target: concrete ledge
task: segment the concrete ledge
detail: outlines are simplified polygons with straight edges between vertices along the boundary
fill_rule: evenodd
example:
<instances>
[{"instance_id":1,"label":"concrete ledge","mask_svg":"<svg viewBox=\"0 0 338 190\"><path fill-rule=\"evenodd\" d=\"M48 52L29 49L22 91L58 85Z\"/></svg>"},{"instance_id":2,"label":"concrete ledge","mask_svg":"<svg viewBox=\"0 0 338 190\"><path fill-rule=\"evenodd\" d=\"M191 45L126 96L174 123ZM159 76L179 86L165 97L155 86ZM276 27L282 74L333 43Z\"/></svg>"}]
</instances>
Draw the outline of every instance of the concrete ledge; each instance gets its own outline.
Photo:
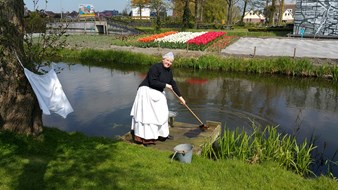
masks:
<instances>
[{"instance_id":1,"label":"concrete ledge","mask_svg":"<svg viewBox=\"0 0 338 190\"><path fill-rule=\"evenodd\" d=\"M179 144L191 144L194 146L193 150L194 154L201 154L202 146L206 143L212 143L218 138L221 133L221 122L207 121L206 125L210 127L206 130L201 130L198 125L179 122L174 122L174 127L170 127L170 134L175 138L172 140L167 140L163 142L158 141L156 145L150 146L151 147L159 150L174 151L174 147ZM128 142L133 143L133 139L129 131L128 133L122 136L123 140Z\"/></svg>"}]
</instances>

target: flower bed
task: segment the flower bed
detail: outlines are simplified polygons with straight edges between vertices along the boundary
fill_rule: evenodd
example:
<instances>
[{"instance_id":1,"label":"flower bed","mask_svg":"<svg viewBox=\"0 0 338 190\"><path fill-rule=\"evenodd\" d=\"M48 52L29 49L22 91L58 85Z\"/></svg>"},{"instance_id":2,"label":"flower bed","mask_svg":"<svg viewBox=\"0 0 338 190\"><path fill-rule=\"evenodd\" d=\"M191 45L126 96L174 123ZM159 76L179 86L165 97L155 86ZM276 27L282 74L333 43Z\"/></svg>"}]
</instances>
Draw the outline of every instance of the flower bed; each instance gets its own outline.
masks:
<instances>
[{"instance_id":1,"label":"flower bed","mask_svg":"<svg viewBox=\"0 0 338 190\"><path fill-rule=\"evenodd\" d=\"M149 37L141 38L137 41L142 42L138 45L141 47L158 47L176 49L181 49L200 50L204 50L210 45L226 34L225 32L216 32L211 31L207 32L176 32L168 33L168 32L150 36Z\"/></svg>"},{"instance_id":2,"label":"flower bed","mask_svg":"<svg viewBox=\"0 0 338 190\"><path fill-rule=\"evenodd\" d=\"M179 32L175 31L168 31L170 32L159 33L161 34L156 34L142 38L139 38L138 41L141 42L147 43L152 42L157 39L159 38L163 38L163 37L177 33Z\"/></svg>"}]
</instances>

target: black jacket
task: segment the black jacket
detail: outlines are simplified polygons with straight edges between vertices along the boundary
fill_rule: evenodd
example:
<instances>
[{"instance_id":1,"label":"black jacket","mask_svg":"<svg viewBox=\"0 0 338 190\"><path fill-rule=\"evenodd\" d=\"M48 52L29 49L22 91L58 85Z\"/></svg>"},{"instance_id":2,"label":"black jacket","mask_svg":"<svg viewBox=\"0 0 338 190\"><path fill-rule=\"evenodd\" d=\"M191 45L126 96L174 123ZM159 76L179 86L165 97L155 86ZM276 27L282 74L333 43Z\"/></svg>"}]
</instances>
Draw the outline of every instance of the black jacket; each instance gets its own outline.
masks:
<instances>
[{"instance_id":1,"label":"black jacket","mask_svg":"<svg viewBox=\"0 0 338 190\"><path fill-rule=\"evenodd\" d=\"M167 86L165 85L168 84L172 85L173 89L179 97L181 94L178 88L174 79L173 80L173 75L171 69L169 68L165 68L162 63L153 64L150 68L145 79L143 80L139 86L139 87L143 86L147 86L153 89L155 89L161 92L165 90L163 89Z\"/></svg>"}]
</instances>

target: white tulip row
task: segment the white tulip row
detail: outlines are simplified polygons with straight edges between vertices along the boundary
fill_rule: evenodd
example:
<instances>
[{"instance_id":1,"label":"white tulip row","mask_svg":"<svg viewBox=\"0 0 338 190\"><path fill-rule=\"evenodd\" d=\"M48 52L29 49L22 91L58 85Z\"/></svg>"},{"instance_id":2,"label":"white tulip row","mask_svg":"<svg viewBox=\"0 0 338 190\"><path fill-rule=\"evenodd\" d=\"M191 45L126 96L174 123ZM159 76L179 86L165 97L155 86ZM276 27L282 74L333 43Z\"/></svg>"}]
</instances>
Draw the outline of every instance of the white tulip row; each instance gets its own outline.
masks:
<instances>
[{"instance_id":1,"label":"white tulip row","mask_svg":"<svg viewBox=\"0 0 338 190\"><path fill-rule=\"evenodd\" d=\"M162 38L159 38L154 41L156 42L163 42L180 43L185 43L189 40L206 33L207 32L180 32L178 33L169 35Z\"/></svg>"}]
</instances>

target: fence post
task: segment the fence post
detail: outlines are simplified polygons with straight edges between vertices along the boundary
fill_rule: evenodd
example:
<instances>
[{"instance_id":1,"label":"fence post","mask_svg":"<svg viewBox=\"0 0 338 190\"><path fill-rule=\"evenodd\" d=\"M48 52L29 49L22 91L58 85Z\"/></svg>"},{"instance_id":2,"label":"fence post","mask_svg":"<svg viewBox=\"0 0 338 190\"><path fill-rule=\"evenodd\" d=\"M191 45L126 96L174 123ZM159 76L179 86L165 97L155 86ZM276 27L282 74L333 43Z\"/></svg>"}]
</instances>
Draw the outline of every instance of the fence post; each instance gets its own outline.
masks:
<instances>
[{"instance_id":1,"label":"fence post","mask_svg":"<svg viewBox=\"0 0 338 190\"><path fill-rule=\"evenodd\" d=\"M296 48L294 48L294 52L293 57L294 59L296 55Z\"/></svg>"}]
</instances>

